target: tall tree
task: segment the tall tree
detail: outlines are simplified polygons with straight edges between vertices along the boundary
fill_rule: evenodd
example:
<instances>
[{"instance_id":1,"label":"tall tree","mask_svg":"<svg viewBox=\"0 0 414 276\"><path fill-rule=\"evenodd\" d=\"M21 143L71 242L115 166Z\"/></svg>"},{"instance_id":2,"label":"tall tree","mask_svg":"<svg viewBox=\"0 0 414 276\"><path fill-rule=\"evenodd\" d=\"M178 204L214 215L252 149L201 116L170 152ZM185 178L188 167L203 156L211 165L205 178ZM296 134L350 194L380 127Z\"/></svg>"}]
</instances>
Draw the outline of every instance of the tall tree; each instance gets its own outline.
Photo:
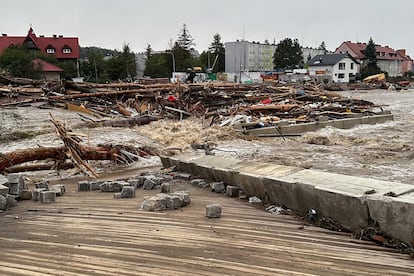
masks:
<instances>
[{"instance_id":1,"label":"tall tree","mask_svg":"<svg viewBox=\"0 0 414 276\"><path fill-rule=\"evenodd\" d=\"M40 51L27 49L24 45L13 45L4 50L0 57L0 67L8 71L12 75L16 77L22 77L38 79L42 68L34 66L32 61L36 58L46 59Z\"/></svg>"},{"instance_id":2,"label":"tall tree","mask_svg":"<svg viewBox=\"0 0 414 276\"><path fill-rule=\"evenodd\" d=\"M153 51L153 50L150 44L148 44L146 49L145 51L147 59L147 61L148 61Z\"/></svg>"},{"instance_id":3,"label":"tall tree","mask_svg":"<svg viewBox=\"0 0 414 276\"><path fill-rule=\"evenodd\" d=\"M275 69L290 69L299 68L303 67L303 54L301 48L297 39L293 40L289 38L286 38L278 43L273 57L273 63Z\"/></svg>"},{"instance_id":4,"label":"tall tree","mask_svg":"<svg viewBox=\"0 0 414 276\"><path fill-rule=\"evenodd\" d=\"M325 41L322 41L318 48L319 49L324 51L324 55L325 54L327 53L327 49Z\"/></svg>"},{"instance_id":5,"label":"tall tree","mask_svg":"<svg viewBox=\"0 0 414 276\"><path fill-rule=\"evenodd\" d=\"M366 47L364 51L364 53L366 60L364 63L364 66L361 70L361 77L364 78L368 76L377 74L381 73L381 70L377 64L376 47L376 46L371 36Z\"/></svg>"},{"instance_id":6,"label":"tall tree","mask_svg":"<svg viewBox=\"0 0 414 276\"><path fill-rule=\"evenodd\" d=\"M191 51L194 47L195 45L194 40L191 35L186 24L184 23L182 28L180 32L178 37L177 44L182 48L188 51Z\"/></svg>"},{"instance_id":7,"label":"tall tree","mask_svg":"<svg viewBox=\"0 0 414 276\"><path fill-rule=\"evenodd\" d=\"M322 41L318 48L318 49L323 50L327 51L325 50L327 50L325 41Z\"/></svg>"},{"instance_id":8,"label":"tall tree","mask_svg":"<svg viewBox=\"0 0 414 276\"><path fill-rule=\"evenodd\" d=\"M190 50L187 49L181 46L180 45L178 41L177 41L171 51L174 55L175 59L176 71L181 72L186 72L188 68L192 68L194 65L194 60L191 54Z\"/></svg>"},{"instance_id":9,"label":"tall tree","mask_svg":"<svg viewBox=\"0 0 414 276\"><path fill-rule=\"evenodd\" d=\"M223 72L225 69L225 50L224 45L221 41L221 37L218 33L213 36L213 41L210 45L209 49L212 54L212 58L210 60L210 66L213 66L214 61L217 55L217 61L213 69L213 72Z\"/></svg>"},{"instance_id":10,"label":"tall tree","mask_svg":"<svg viewBox=\"0 0 414 276\"><path fill-rule=\"evenodd\" d=\"M147 76L154 78L166 77L170 77L170 72L168 68L166 54L151 54L148 58L146 62L146 66L144 71L144 75Z\"/></svg>"},{"instance_id":11,"label":"tall tree","mask_svg":"<svg viewBox=\"0 0 414 276\"><path fill-rule=\"evenodd\" d=\"M136 64L135 55L130 49L128 44L124 44L122 52L116 52L112 59L108 60L107 65L107 71L109 75L112 80L130 80L136 76L137 68Z\"/></svg>"}]
</instances>

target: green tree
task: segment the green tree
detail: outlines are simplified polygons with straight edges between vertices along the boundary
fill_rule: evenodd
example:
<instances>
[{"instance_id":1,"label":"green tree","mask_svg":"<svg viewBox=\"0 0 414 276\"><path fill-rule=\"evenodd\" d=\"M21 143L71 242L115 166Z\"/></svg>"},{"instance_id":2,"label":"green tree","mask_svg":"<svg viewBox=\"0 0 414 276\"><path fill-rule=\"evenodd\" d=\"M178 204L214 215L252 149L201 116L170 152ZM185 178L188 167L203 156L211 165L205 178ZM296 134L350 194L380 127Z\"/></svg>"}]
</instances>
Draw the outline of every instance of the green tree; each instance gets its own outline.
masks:
<instances>
[{"instance_id":1,"label":"green tree","mask_svg":"<svg viewBox=\"0 0 414 276\"><path fill-rule=\"evenodd\" d=\"M77 77L78 71L76 61L70 60L62 60L64 61L59 61L56 63L58 67L62 68L64 70L61 74L61 78L66 79L70 79L76 77Z\"/></svg>"},{"instance_id":2,"label":"green tree","mask_svg":"<svg viewBox=\"0 0 414 276\"><path fill-rule=\"evenodd\" d=\"M107 71L107 63L104 59L104 52L100 51L96 48L89 52L88 57L80 62L80 70L81 76L85 77L87 81L94 82L104 83L110 81Z\"/></svg>"},{"instance_id":3,"label":"green tree","mask_svg":"<svg viewBox=\"0 0 414 276\"><path fill-rule=\"evenodd\" d=\"M289 38L286 38L278 43L273 57L273 63L275 69L290 69L299 68L303 67L303 59L302 55L303 55L301 48L297 39L293 40Z\"/></svg>"},{"instance_id":4,"label":"green tree","mask_svg":"<svg viewBox=\"0 0 414 276\"><path fill-rule=\"evenodd\" d=\"M111 80L132 80L133 77L135 77L137 72L135 55L130 49L128 44L124 44L122 52L115 52L114 57L108 60L106 64L107 64L107 72Z\"/></svg>"},{"instance_id":5,"label":"green tree","mask_svg":"<svg viewBox=\"0 0 414 276\"><path fill-rule=\"evenodd\" d=\"M20 77L31 78L35 79L39 78L40 74L42 68L40 68L33 66L33 59L42 57L40 51L29 50L25 46L21 45L12 45L3 52L0 57L0 67L8 71L12 75L16 77Z\"/></svg>"},{"instance_id":6,"label":"green tree","mask_svg":"<svg viewBox=\"0 0 414 276\"><path fill-rule=\"evenodd\" d=\"M183 72L187 71L188 68L192 68L194 65L194 59L191 54L190 50L188 50L185 48L180 46L180 45L177 41L171 51L174 55L175 59L176 71L179 72ZM169 62L170 65L173 62Z\"/></svg>"},{"instance_id":7,"label":"green tree","mask_svg":"<svg viewBox=\"0 0 414 276\"><path fill-rule=\"evenodd\" d=\"M364 78L373 75L381 73L381 70L377 64L376 50L376 46L371 36L369 40L369 41L364 51L364 53L366 61L364 62L364 66L361 70L361 77Z\"/></svg>"},{"instance_id":8,"label":"green tree","mask_svg":"<svg viewBox=\"0 0 414 276\"><path fill-rule=\"evenodd\" d=\"M167 64L167 54L150 54L148 58L147 56L146 66L144 71L144 75L147 76L154 78L169 77L170 77L171 72L168 67Z\"/></svg>"},{"instance_id":9,"label":"green tree","mask_svg":"<svg viewBox=\"0 0 414 276\"><path fill-rule=\"evenodd\" d=\"M213 72L223 72L225 69L225 50L224 45L221 41L221 37L218 33L213 36L213 41L210 45L209 50L212 54L213 59L210 59L210 66L213 66L214 61L217 56L217 60L215 65L213 69Z\"/></svg>"},{"instance_id":10,"label":"green tree","mask_svg":"<svg viewBox=\"0 0 414 276\"><path fill-rule=\"evenodd\" d=\"M179 34L178 40L177 40L176 44L182 48L188 51L191 51L194 47L195 45L194 40L191 35L188 29L186 24L184 23L182 28Z\"/></svg>"}]
</instances>

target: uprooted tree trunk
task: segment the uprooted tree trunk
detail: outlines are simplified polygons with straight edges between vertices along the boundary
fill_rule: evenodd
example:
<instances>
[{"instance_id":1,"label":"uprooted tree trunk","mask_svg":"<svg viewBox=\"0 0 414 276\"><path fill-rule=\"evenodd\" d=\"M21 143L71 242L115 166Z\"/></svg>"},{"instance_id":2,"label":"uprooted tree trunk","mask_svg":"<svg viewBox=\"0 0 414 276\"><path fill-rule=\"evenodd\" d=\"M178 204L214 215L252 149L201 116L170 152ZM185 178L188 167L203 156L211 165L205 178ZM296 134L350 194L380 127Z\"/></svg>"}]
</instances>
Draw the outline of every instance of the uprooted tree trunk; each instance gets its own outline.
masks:
<instances>
[{"instance_id":1,"label":"uprooted tree trunk","mask_svg":"<svg viewBox=\"0 0 414 276\"><path fill-rule=\"evenodd\" d=\"M56 127L57 133L64 143L64 146L58 147L42 147L18 150L4 154L0 153L0 173L5 172L7 168L20 164L32 161L49 159L53 159L63 163L67 159L71 160L74 167L83 172L93 177L98 177L97 173L94 170L85 160L110 160L125 164L137 160L141 157L150 155L149 153L142 149L137 149L124 146L101 145L99 146L86 146L80 144L81 139L74 133L67 131L63 123L54 119L51 114L52 119L51 120Z\"/></svg>"},{"instance_id":2,"label":"uprooted tree trunk","mask_svg":"<svg viewBox=\"0 0 414 276\"><path fill-rule=\"evenodd\" d=\"M20 164L32 161L51 159L58 160L64 160L68 158L65 154L66 149L63 145L62 147L45 147L33 148L18 150L8 153L0 154L0 172L4 172L8 168ZM132 153L124 149L120 146L100 146L96 147L90 146L81 146L79 149L80 152L79 157L83 160L110 160L122 163L126 163L139 157L147 156L150 155L143 150L138 150L138 154Z\"/></svg>"}]
</instances>

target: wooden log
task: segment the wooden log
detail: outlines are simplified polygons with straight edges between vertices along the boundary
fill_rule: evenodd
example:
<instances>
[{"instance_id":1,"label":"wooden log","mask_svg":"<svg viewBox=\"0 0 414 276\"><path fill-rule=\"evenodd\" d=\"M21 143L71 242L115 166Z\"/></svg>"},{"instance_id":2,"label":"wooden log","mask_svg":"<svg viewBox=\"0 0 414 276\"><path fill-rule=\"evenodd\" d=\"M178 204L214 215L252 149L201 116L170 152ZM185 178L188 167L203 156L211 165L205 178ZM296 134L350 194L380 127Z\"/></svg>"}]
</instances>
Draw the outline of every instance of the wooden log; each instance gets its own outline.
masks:
<instances>
[{"instance_id":1,"label":"wooden log","mask_svg":"<svg viewBox=\"0 0 414 276\"><path fill-rule=\"evenodd\" d=\"M116 120L102 121L101 121L97 123L104 125L102 126L121 127L127 127L138 126L148 124L152 121L154 121L158 120L158 118L153 116L143 116L139 117L134 117L123 119Z\"/></svg>"},{"instance_id":2,"label":"wooden log","mask_svg":"<svg viewBox=\"0 0 414 276\"><path fill-rule=\"evenodd\" d=\"M134 89L130 90L112 91L97 92L89 93L84 93L78 94L68 95L50 96L49 99L58 100L65 100L82 98L97 97L114 95L133 94L147 93L150 92L150 93L159 92L163 90L163 88L152 88L150 89Z\"/></svg>"},{"instance_id":3,"label":"wooden log","mask_svg":"<svg viewBox=\"0 0 414 276\"><path fill-rule=\"evenodd\" d=\"M0 172L5 172L6 169L10 167L32 161L49 159L62 160L68 159L65 153L68 150L63 146L61 147L44 147L24 149L14 151L8 153L0 154ZM125 155L119 151L123 150L122 147L112 146L100 146L96 147L92 146L80 146L79 157L83 160L102 160L123 161L119 158ZM144 156L145 151L138 151L140 156Z\"/></svg>"}]
</instances>

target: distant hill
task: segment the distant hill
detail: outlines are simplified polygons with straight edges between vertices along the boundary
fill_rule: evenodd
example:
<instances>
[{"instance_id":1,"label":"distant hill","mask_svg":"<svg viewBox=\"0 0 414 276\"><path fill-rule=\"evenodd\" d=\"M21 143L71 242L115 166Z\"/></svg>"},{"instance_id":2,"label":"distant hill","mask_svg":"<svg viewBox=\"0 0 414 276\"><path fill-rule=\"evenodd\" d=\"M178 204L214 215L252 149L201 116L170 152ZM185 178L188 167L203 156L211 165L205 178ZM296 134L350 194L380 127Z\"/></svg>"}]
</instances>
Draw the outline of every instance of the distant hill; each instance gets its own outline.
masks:
<instances>
[{"instance_id":1,"label":"distant hill","mask_svg":"<svg viewBox=\"0 0 414 276\"><path fill-rule=\"evenodd\" d=\"M104 57L105 56L113 56L115 51L114 50L106 49L98 47L80 47L80 58L82 59L87 58L90 54L90 53L94 51L98 51L102 53Z\"/></svg>"}]
</instances>

